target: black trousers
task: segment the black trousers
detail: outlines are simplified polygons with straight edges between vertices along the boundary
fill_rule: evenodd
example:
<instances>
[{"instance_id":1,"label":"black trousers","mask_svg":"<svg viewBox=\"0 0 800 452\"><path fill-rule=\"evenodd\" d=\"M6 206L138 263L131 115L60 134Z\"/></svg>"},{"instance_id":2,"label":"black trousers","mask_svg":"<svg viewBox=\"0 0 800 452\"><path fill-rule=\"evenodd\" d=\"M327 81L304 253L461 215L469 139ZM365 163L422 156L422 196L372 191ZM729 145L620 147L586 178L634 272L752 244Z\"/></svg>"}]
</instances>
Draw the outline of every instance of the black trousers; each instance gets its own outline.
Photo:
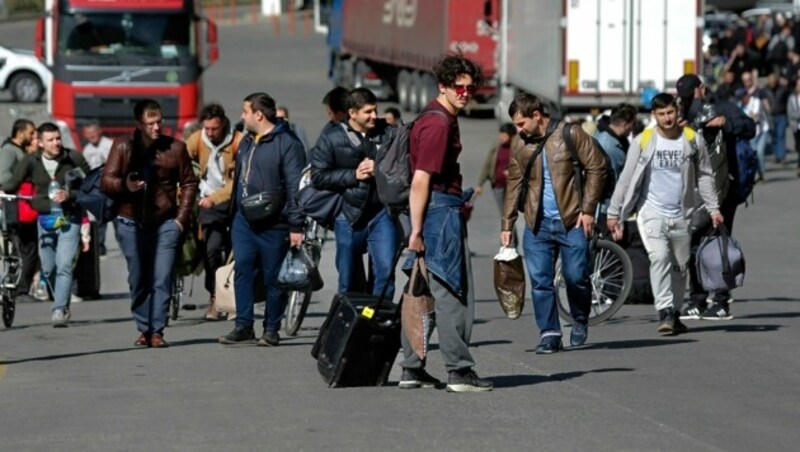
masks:
<instances>
[{"instance_id":1,"label":"black trousers","mask_svg":"<svg viewBox=\"0 0 800 452\"><path fill-rule=\"evenodd\" d=\"M31 223L20 223L11 230L11 236L14 246L21 261L21 273L20 280L17 286L16 295L28 294L31 288L34 276L39 267L38 244L38 235L37 222Z\"/></svg>"},{"instance_id":2,"label":"black trousers","mask_svg":"<svg viewBox=\"0 0 800 452\"><path fill-rule=\"evenodd\" d=\"M703 211L702 214L695 215L694 222L695 229L692 234L692 252L689 263L691 302L705 306L709 293L704 290L699 280L696 267L696 251L704 236L713 228L710 216L707 212ZM723 216L725 225L732 234L735 214L738 206L738 203L734 196L729 195L724 201L720 207L720 212ZM715 292L713 299L714 303L725 304L731 298L729 290Z\"/></svg>"},{"instance_id":3,"label":"black trousers","mask_svg":"<svg viewBox=\"0 0 800 452\"><path fill-rule=\"evenodd\" d=\"M205 289L211 294L215 294L215 278L216 270L224 264L227 257L231 251L231 246L230 235L227 225L223 222L214 222L203 224L202 228L205 241L204 271L205 275Z\"/></svg>"}]
</instances>

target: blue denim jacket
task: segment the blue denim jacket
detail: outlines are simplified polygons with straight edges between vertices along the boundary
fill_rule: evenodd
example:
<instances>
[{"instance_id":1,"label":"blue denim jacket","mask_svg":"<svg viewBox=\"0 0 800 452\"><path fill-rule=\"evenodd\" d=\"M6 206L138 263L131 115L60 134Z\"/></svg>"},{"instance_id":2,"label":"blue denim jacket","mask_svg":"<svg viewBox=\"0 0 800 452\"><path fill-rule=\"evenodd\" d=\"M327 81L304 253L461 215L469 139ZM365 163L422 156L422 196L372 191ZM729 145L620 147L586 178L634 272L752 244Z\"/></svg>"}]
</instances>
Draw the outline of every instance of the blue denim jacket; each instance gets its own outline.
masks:
<instances>
[{"instance_id":1,"label":"blue denim jacket","mask_svg":"<svg viewBox=\"0 0 800 452\"><path fill-rule=\"evenodd\" d=\"M432 273L448 286L453 293L464 296L468 286L466 278L465 252L464 243L467 233L466 225L462 212L465 202L472 196L473 190L469 189L460 195L455 195L436 192L432 192L423 226L423 240L425 244L425 259L428 271ZM415 255L409 255L402 268L407 274L411 271Z\"/></svg>"}]
</instances>

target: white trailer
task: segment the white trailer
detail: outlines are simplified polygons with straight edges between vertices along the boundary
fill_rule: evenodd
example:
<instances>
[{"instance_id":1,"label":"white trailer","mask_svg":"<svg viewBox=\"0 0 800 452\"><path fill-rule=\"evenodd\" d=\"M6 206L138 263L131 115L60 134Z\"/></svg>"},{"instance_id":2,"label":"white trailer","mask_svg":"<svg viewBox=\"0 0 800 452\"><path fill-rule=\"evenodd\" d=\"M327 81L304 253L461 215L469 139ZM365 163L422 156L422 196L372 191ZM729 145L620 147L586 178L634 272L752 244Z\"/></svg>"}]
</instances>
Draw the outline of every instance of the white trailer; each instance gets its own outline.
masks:
<instances>
[{"instance_id":1,"label":"white trailer","mask_svg":"<svg viewBox=\"0 0 800 452\"><path fill-rule=\"evenodd\" d=\"M581 111L611 107L621 102L642 105L642 93L649 89L674 92L676 80L685 73L700 73L702 60L703 0L502 0L499 71L501 94L497 109L498 118L507 118L507 105L519 89L535 94L564 111Z\"/></svg>"}]
</instances>

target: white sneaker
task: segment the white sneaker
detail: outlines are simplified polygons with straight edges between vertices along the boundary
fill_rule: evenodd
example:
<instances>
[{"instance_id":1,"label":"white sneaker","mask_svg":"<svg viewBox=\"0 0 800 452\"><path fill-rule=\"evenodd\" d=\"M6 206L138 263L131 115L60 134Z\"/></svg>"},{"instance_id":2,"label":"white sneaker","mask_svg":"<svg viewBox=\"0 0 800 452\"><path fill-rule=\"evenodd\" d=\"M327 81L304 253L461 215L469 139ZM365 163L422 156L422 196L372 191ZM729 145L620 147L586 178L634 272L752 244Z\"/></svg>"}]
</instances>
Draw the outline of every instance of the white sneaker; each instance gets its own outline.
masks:
<instances>
[{"instance_id":1,"label":"white sneaker","mask_svg":"<svg viewBox=\"0 0 800 452\"><path fill-rule=\"evenodd\" d=\"M83 299L80 297L76 295L72 294L70 297L70 303L79 303L83 302Z\"/></svg>"}]
</instances>

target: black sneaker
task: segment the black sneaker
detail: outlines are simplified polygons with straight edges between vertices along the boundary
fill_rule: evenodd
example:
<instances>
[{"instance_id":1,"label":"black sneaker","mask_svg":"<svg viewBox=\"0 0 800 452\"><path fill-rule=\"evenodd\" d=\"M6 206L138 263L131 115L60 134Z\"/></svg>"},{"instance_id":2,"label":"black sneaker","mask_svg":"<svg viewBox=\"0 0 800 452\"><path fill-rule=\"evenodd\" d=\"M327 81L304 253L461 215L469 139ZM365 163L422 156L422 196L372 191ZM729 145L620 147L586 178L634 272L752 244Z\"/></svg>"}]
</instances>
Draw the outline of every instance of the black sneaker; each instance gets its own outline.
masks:
<instances>
[{"instance_id":1,"label":"black sneaker","mask_svg":"<svg viewBox=\"0 0 800 452\"><path fill-rule=\"evenodd\" d=\"M460 393L467 392L480 392L491 391L493 388L493 383L488 380L479 378L477 374L472 369L462 371L453 371L449 372L448 383L446 389L447 392L456 392Z\"/></svg>"},{"instance_id":2,"label":"black sneaker","mask_svg":"<svg viewBox=\"0 0 800 452\"><path fill-rule=\"evenodd\" d=\"M701 319L706 320L732 320L733 316L731 314L729 305L725 304L714 303L705 311L701 317Z\"/></svg>"},{"instance_id":3,"label":"black sneaker","mask_svg":"<svg viewBox=\"0 0 800 452\"><path fill-rule=\"evenodd\" d=\"M689 330L687 326L681 322L681 321L679 316L675 316L673 325L674 333L675 334L684 334L689 332Z\"/></svg>"},{"instance_id":4,"label":"black sneaker","mask_svg":"<svg viewBox=\"0 0 800 452\"><path fill-rule=\"evenodd\" d=\"M404 368L402 374L401 380L397 386L401 389L434 388L438 388L442 385L441 381L430 375L422 368L418 369Z\"/></svg>"},{"instance_id":5,"label":"black sneaker","mask_svg":"<svg viewBox=\"0 0 800 452\"><path fill-rule=\"evenodd\" d=\"M665 336L677 334L675 328L675 321L676 317L674 309L670 307L659 310L659 323L657 327L658 334Z\"/></svg>"},{"instance_id":6,"label":"black sneaker","mask_svg":"<svg viewBox=\"0 0 800 452\"><path fill-rule=\"evenodd\" d=\"M700 319L706 310L707 306L705 302L703 303L699 303L694 301L690 301L683 306L680 312L680 319L692 319L696 320Z\"/></svg>"},{"instance_id":7,"label":"black sneaker","mask_svg":"<svg viewBox=\"0 0 800 452\"><path fill-rule=\"evenodd\" d=\"M265 331L261 338L258 340L257 345L262 346L278 346L280 342L280 334L276 331Z\"/></svg>"},{"instance_id":8,"label":"black sneaker","mask_svg":"<svg viewBox=\"0 0 800 452\"><path fill-rule=\"evenodd\" d=\"M254 331L252 327L246 327L236 326L231 332L226 335L219 338L219 344L236 344L251 343L255 341L255 335Z\"/></svg>"},{"instance_id":9,"label":"black sneaker","mask_svg":"<svg viewBox=\"0 0 800 452\"><path fill-rule=\"evenodd\" d=\"M536 354L550 354L555 353L559 351L563 348L561 337L557 336L547 336L542 338L540 343L534 350Z\"/></svg>"}]
</instances>

